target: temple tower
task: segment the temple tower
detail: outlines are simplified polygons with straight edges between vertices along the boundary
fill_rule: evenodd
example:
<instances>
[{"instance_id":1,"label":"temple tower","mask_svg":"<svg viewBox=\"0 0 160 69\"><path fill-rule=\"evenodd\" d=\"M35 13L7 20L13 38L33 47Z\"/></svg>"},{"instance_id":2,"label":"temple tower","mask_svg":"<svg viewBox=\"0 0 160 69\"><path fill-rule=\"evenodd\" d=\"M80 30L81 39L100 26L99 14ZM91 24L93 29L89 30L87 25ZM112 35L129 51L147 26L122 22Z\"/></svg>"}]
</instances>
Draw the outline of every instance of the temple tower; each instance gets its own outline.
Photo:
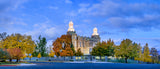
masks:
<instances>
[{"instance_id":1,"label":"temple tower","mask_svg":"<svg viewBox=\"0 0 160 69\"><path fill-rule=\"evenodd\" d=\"M73 27L73 22L71 20L69 23L69 27L67 33L69 36L70 34L72 38L70 39L72 39L72 43L76 51L77 49L77 35L75 29Z\"/></svg>"},{"instance_id":2,"label":"temple tower","mask_svg":"<svg viewBox=\"0 0 160 69\"><path fill-rule=\"evenodd\" d=\"M73 27L73 22L71 20L69 23L69 27L67 33L68 34L72 35L75 34L76 34L76 32Z\"/></svg>"},{"instance_id":3,"label":"temple tower","mask_svg":"<svg viewBox=\"0 0 160 69\"><path fill-rule=\"evenodd\" d=\"M100 42L100 36L99 36L97 28L96 27L93 29L93 33L91 37L93 41L93 47L96 43Z\"/></svg>"}]
</instances>

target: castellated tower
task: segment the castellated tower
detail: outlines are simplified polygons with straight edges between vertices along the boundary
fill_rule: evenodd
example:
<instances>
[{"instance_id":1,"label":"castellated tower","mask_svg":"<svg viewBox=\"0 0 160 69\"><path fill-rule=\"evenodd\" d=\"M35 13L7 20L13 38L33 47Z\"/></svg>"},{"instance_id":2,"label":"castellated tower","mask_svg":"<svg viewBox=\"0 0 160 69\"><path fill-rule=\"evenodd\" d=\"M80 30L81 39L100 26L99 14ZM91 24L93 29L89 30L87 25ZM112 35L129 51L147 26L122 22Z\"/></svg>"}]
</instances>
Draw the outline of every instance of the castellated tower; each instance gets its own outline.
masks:
<instances>
[{"instance_id":1,"label":"castellated tower","mask_svg":"<svg viewBox=\"0 0 160 69\"><path fill-rule=\"evenodd\" d=\"M100 42L100 38L98 32L97 33L97 29L96 26L93 30L93 33L91 37L92 38L94 42Z\"/></svg>"},{"instance_id":2,"label":"castellated tower","mask_svg":"<svg viewBox=\"0 0 160 69\"><path fill-rule=\"evenodd\" d=\"M90 43L89 46L90 44L89 51L90 52L91 52L94 46L95 48L96 44L100 42L100 37L97 31L98 31L96 27L93 29L93 33L90 39Z\"/></svg>"},{"instance_id":3,"label":"castellated tower","mask_svg":"<svg viewBox=\"0 0 160 69\"><path fill-rule=\"evenodd\" d=\"M98 32L97 33L97 28L95 28L93 29L93 33L91 37L78 36L76 33L75 29L73 27L73 23L71 20L69 23L69 27L67 33L67 34L72 36L72 43L75 49L76 52L78 48L79 49L80 48L83 54L86 55L90 55L90 51L91 52L93 47L99 42L100 42L100 38Z\"/></svg>"},{"instance_id":4,"label":"castellated tower","mask_svg":"<svg viewBox=\"0 0 160 69\"><path fill-rule=\"evenodd\" d=\"M69 23L69 27L67 33L67 35L71 35L72 39L72 43L75 49L76 52L77 48L77 36L76 32L73 27L73 22L71 20Z\"/></svg>"}]
</instances>

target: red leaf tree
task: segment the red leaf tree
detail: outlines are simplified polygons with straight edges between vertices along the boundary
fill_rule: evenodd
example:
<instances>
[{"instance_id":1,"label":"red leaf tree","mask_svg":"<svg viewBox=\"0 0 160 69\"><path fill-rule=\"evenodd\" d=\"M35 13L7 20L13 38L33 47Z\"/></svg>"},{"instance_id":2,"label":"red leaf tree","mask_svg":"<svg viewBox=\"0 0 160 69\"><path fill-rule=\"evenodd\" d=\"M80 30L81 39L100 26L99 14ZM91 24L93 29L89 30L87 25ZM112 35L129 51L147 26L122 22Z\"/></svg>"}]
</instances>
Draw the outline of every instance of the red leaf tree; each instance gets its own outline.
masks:
<instances>
[{"instance_id":1,"label":"red leaf tree","mask_svg":"<svg viewBox=\"0 0 160 69\"><path fill-rule=\"evenodd\" d=\"M73 56L73 52L71 48L71 42L72 44L71 39L71 35L62 35L61 37L56 39L53 43L53 49L55 53L56 56ZM63 46L65 47L62 47Z\"/></svg>"},{"instance_id":2,"label":"red leaf tree","mask_svg":"<svg viewBox=\"0 0 160 69\"><path fill-rule=\"evenodd\" d=\"M11 48L7 49L7 51L10 55L10 61L11 63L12 59L17 59L17 62L19 62L20 58L23 57L23 53L20 48Z\"/></svg>"}]
</instances>

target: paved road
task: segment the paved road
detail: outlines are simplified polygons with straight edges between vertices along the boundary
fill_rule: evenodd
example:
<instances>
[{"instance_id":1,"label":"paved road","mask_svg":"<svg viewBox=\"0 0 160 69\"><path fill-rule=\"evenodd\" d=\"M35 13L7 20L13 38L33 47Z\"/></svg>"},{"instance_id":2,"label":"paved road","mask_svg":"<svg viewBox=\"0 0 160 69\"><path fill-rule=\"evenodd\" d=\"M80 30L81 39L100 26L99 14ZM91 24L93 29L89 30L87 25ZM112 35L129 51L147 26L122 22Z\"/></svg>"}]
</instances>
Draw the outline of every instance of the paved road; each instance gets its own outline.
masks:
<instances>
[{"instance_id":1,"label":"paved road","mask_svg":"<svg viewBox=\"0 0 160 69\"><path fill-rule=\"evenodd\" d=\"M63 63L49 62L33 62L38 65L26 66L16 66L4 67L0 67L0 69L160 69L160 64L128 64L114 63Z\"/></svg>"}]
</instances>

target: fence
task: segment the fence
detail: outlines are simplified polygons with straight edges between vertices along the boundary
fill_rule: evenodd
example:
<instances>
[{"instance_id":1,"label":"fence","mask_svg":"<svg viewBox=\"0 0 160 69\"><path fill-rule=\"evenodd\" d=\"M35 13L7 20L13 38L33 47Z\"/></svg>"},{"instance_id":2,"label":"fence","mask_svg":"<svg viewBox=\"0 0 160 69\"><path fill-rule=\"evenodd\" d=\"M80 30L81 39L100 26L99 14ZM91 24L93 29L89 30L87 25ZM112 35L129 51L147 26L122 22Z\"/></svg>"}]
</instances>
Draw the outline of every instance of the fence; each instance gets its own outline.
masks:
<instances>
[{"instance_id":1,"label":"fence","mask_svg":"<svg viewBox=\"0 0 160 69\"><path fill-rule=\"evenodd\" d=\"M97 61L110 62L119 62L123 63L126 61L124 59L120 58L111 57L103 56L70 56L62 57L58 56L60 57L53 57L55 58L51 57L45 57L38 58L36 57L22 59L25 61ZM129 59L128 58L128 63L138 63L138 61L133 60Z\"/></svg>"},{"instance_id":2,"label":"fence","mask_svg":"<svg viewBox=\"0 0 160 69\"><path fill-rule=\"evenodd\" d=\"M103 61L107 60L107 56L104 56L100 58L99 56L70 56L62 57L58 56L60 57L53 57L55 58L51 57L43 57L39 58L35 57L29 58L28 57L22 60L31 61L96 61L94 60L99 61Z\"/></svg>"}]
</instances>

